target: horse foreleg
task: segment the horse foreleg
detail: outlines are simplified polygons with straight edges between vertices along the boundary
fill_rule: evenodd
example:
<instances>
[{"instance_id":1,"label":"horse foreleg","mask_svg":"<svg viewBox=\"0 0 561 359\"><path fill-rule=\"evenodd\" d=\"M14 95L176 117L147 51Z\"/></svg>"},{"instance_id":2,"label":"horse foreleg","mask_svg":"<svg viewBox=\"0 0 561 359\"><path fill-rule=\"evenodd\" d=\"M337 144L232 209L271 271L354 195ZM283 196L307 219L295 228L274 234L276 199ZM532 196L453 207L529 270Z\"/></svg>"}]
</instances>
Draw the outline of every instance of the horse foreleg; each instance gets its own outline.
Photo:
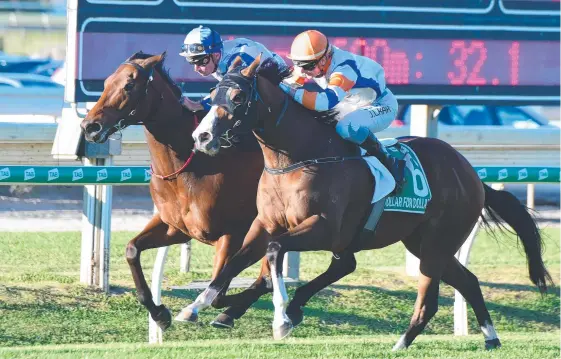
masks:
<instances>
[{"instance_id":1,"label":"horse foreleg","mask_svg":"<svg viewBox=\"0 0 561 359\"><path fill-rule=\"evenodd\" d=\"M214 259L213 271L212 272L211 281L215 279L222 270L227 262L239 249L240 243L233 240L232 235L223 235L218 241L216 245L216 249ZM219 303L220 299L224 297L227 290L230 282L228 282L224 287L217 298L213 301L212 306L216 308L220 308Z\"/></svg>"},{"instance_id":2,"label":"horse foreleg","mask_svg":"<svg viewBox=\"0 0 561 359\"><path fill-rule=\"evenodd\" d=\"M220 273L230 257L239 249L237 245L233 245L232 236L228 234L219 238L215 245L215 254L213 260L213 268L211 280L214 280L217 276ZM196 322L198 319L198 311L193 311L191 305L189 305L182 310L175 318L176 321L187 322ZM223 297L229 285L229 281L220 292L212 304L213 306L217 306L217 302Z\"/></svg>"},{"instance_id":3,"label":"horse foreleg","mask_svg":"<svg viewBox=\"0 0 561 359\"><path fill-rule=\"evenodd\" d=\"M250 306L254 303L263 295L272 291L272 285L270 279L270 271L268 262L266 258L263 258L260 275L252 285L247 289L240 293L217 298L218 302L216 307L223 307L228 306L230 307L220 314L210 324L217 328L232 328L234 325L234 320L239 318L246 313ZM213 302L213 306L217 302Z\"/></svg>"},{"instance_id":4,"label":"horse foreleg","mask_svg":"<svg viewBox=\"0 0 561 359\"><path fill-rule=\"evenodd\" d=\"M286 310L288 303L288 297L282 273L282 268L284 253L291 251L317 250L325 248L325 243L321 243L327 238L328 230L328 224L324 217L317 215L308 218L292 229L271 241L267 249L267 258L269 262L273 287L273 303L275 307L275 311L273 323L273 335L274 339L282 339L289 335L293 328L292 322L287 315Z\"/></svg>"},{"instance_id":5,"label":"horse foreleg","mask_svg":"<svg viewBox=\"0 0 561 359\"><path fill-rule=\"evenodd\" d=\"M355 271L356 267L356 260L353 252L344 252L337 254L333 254L332 260L330 265L326 271L306 284L296 289L295 295L288 305L286 312L294 327L301 323L303 319L303 313L302 308L310 299L314 295L329 285L334 283L340 279Z\"/></svg>"},{"instance_id":6,"label":"horse foreleg","mask_svg":"<svg viewBox=\"0 0 561 359\"><path fill-rule=\"evenodd\" d=\"M175 320L181 320L185 317L198 317L198 312L211 305L224 289L229 285L230 281L242 271L256 262L264 256L270 236L266 231L259 220L255 219L247 235L241 248L235 255L231 257L222 270L210 284L208 288L199 295L193 303L184 308Z\"/></svg>"},{"instance_id":7,"label":"horse foreleg","mask_svg":"<svg viewBox=\"0 0 561 359\"><path fill-rule=\"evenodd\" d=\"M177 230L170 230L169 226L163 222L157 213L146 226L140 234L128 242L126 249L126 256L136 288L138 301L147 308L151 316L160 328L163 330L167 329L171 324L171 315L168 309L163 305L156 306L153 300L152 294L144 276L140 259L141 252L147 249L162 247L174 244L187 242L189 238L181 232Z\"/></svg>"}]
</instances>

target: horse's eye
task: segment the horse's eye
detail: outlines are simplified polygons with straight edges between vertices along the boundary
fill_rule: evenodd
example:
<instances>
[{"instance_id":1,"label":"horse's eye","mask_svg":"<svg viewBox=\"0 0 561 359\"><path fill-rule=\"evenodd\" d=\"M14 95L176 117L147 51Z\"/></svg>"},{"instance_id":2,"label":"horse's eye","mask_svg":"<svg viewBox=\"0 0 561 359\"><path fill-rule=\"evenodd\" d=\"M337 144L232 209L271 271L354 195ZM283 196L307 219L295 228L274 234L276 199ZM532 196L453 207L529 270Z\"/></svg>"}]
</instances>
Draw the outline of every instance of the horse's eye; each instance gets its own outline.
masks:
<instances>
[{"instance_id":1,"label":"horse's eye","mask_svg":"<svg viewBox=\"0 0 561 359\"><path fill-rule=\"evenodd\" d=\"M128 92L132 91L135 85L133 82L129 82L125 85L124 89L127 93Z\"/></svg>"},{"instance_id":2,"label":"horse's eye","mask_svg":"<svg viewBox=\"0 0 561 359\"><path fill-rule=\"evenodd\" d=\"M243 103L245 97L243 93L237 93L232 100L234 103L238 104Z\"/></svg>"}]
</instances>

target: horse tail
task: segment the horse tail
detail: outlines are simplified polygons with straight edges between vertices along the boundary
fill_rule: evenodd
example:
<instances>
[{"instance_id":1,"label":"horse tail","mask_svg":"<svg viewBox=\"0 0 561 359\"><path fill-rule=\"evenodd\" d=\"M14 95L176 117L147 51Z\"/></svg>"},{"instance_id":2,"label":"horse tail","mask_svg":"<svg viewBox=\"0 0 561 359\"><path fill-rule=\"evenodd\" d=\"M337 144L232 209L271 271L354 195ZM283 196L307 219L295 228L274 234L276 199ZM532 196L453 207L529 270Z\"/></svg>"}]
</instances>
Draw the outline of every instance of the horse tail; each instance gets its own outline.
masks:
<instances>
[{"instance_id":1,"label":"horse tail","mask_svg":"<svg viewBox=\"0 0 561 359\"><path fill-rule=\"evenodd\" d=\"M511 193L506 191L498 191L493 189L484 183L485 201L484 206L487 211L490 221L498 225L498 230L503 233L508 232L513 233L500 221L502 220L510 225L522 243L527 259L530 280L539 288L542 293L547 291L548 283L553 283L551 276L545 267L542 256L543 250L543 240L537 224L535 220L529 212L527 207L521 204L519 200ZM495 229L491 227L489 221L482 217L484 226L493 234Z\"/></svg>"}]
</instances>

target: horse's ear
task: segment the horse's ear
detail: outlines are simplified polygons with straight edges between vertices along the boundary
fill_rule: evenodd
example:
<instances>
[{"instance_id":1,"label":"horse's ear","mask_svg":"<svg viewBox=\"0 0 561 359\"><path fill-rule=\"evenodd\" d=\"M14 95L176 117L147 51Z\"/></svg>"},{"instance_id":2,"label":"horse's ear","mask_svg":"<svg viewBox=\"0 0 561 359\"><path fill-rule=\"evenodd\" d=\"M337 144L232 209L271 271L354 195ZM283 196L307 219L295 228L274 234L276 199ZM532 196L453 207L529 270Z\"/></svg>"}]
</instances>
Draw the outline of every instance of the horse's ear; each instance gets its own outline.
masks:
<instances>
[{"instance_id":1,"label":"horse's ear","mask_svg":"<svg viewBox=\"0 0 561 359\"><path fill-rule=\"evenodd\" d=\"M130 56L126 61L131 61L136 59L140 56L138 55L142 55L144 53L141 51L139 51L135 53Z\"/></svg>"},{"instance_id":2,"label":"horse's ear","mask_svg":"<svg viewBox=\"0 0 561 359\"><path fill-rule=\"evenodd\" d=\"M244 77L251 78L254 76L257 69L261 61L261 59L262 53L260 53L255 59L251 65L241 71L241 73Z\"/></svg>"},{"instance_id":3,"label":"horse's ear","mask_svg":"<svg viewBox=\"0 0 561 359\"><path fill-rule=\"evenodd\" d=\"M166 56L166 52L161 53L163 54L152 56L146 59L142 62L142 66L146 69L149 69L164 61Z\"/></svg>"},{"instance_id":4,"label":"horse's ear","mask_svg":"<svg viewBox=\"0 0 561 359\"><path fill-rule=\"evenodd\" d=\"M241 65L242 65L242 61L241 56L237 56L228 69L229 70L226 72L230 72Z\"/></svg>"}]
</instances>

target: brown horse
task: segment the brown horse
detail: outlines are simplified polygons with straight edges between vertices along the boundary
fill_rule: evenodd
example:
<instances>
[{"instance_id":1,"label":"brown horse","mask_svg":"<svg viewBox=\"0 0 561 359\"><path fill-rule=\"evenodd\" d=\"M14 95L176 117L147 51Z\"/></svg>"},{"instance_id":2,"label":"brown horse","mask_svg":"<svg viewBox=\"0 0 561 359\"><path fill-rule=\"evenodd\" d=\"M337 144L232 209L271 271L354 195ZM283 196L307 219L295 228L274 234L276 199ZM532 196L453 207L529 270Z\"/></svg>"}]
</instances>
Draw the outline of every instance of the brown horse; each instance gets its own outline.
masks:
<instances>
[{"instance_id":1,"label":"brown horse","mask_svg":"<svg viewBox=\"0 0 561 359\"><path fill-rule=\"evenodd\" d=\"M332 128L315 120L318 115L287 99L278 86L283 76L273 62L265 62L257 71L258 59L251 66L229 72L213 93L213 107L194 134L197 149L215 148L216 140L226 131L232 136L252 129L261 145L266 167L260 180L257 197L258 213L246 237L242 248L197 300L198 307L207 307L228 281L248 265L260 259L265 253L269 261L274 290L273 299L275 310L273 325L274 338L284 338L302 319L302 307L318 291L354 271L356 264L354 253L361 250L381 248L400 241L420 259L418 294L409 328L396 344L393 349L407 348L437 312L439 285L441 280L457 289L472 306L484 335L487 349L500 346L476 276L458 262L454 255L467 238L485 208L491 213L493 221L505 220L517 233L524 247L528 262L530 279L544 292L551 279L541 258L542 241L535 222L526 210L511 193L496 191L483 184L468 161L451 146L438 139L407 137L399 140L407 143L417 154L427 175L433 197L423 214L384 212L375 231L366 232L362 229L371 209L371 201L375 184L364 161L356 159L357 149L339 137ZM334 255L330 266L325 273L298 289L289 305L281 270L284 253L288 251L318 251L331 251ZM324 164L306 160L327 159ZM340 156L337 162L332 156Z\"/></svg>"},{"instance_id":2,"label":"brown horse","mask_svg":"<svg viewBox=\"0 0 561 359\"><path fill-rule=\"evenodd\" d=\"M143 124L150 153L153 174L150 184L151 197L159 211L141 232L127 244L126 255L136 287L138 300L148 309L152 317L163 330L171 325L171 313L162 305L156 306L142 271L140 260L141 252L148 249L188 242L192 238L216 247L212 277L216 277L233 254L237 252L249 227L257 212L255 203L258 180L263 168L263 158L252 135L247 146L234 146L213 157L203 154L194 155L191 134L196 126L195 114L184 109L179 102L181 91L173 82L163 68L165 53L157 56L137 53L122 63L112 75L107 78L102 96L81 124L86 140L97 143L106 141L110 135L130 125ZM212 323L218 327L233 327L233 319L241 316L250 305L229 308ZM264 280L269 275L268 263L264 259L261 275L246 294L259 295L271 290ZM189 310L178 315L177 320L196 321L197 315ZM213 304L217 307L229 306L229 297L222 296L224 290ZM235 302L244 303L243 295L234 296Z\"/></svg>"}]
</instances>

